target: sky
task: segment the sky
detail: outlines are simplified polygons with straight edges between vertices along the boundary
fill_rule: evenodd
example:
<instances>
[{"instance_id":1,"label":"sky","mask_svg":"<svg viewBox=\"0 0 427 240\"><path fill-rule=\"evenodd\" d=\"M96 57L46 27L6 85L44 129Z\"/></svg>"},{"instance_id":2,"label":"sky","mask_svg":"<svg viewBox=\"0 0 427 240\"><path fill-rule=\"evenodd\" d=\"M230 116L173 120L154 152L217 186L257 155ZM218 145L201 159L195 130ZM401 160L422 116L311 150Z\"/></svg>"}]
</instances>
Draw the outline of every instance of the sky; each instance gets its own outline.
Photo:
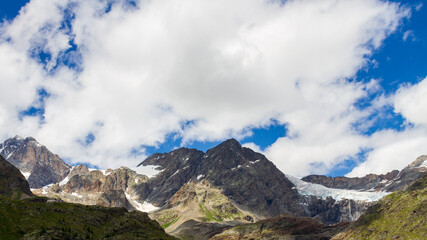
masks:
<instances>
[{"instance_id":1,"label":"sky","mask_svg":"<svg viewBox=\"0 0 427 240\"><path fill-rule=\"evenodd\" d=\"M427 10L422 1L344 0L235 0L231 1L185 0L176 1L168 0L147 1L141 0L20 0L0 2L0 141L15 136L32 136L70 164L85 163L101 168L134 167L154 152L167 152L180 147L196 148L204 151L230 138L235 138L245 146L262 153L283 172L300 177L309 174L325 174L331 176L363 176L369 173L382 173L403 168L419 156L427 153L427 28Z\"/></svg>"}]
</instances>

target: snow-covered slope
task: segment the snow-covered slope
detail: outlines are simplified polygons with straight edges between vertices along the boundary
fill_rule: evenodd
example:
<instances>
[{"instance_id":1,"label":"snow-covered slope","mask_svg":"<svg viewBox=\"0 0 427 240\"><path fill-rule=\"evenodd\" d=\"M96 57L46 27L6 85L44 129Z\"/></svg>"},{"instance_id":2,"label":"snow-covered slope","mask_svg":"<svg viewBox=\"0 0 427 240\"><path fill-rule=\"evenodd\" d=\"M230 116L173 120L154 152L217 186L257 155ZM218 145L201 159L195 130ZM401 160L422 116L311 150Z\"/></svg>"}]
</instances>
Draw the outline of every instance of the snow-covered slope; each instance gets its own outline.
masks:
<instances>
[{"instance_id":1,"label":"snow-covered slope","mask_svg":"<svg viewBox=\"0 0 427 240\"><path fill-rule=\"evenodd\" d=\"M372 202L377 201L390 193L391 192L365 192L353 190L338 189L328 188L324 186L318 184L308 183L290 175L285 176L293 183L300 194L305 195L309 195L316 196L320 197L324 199L327 197L331 197L338 201L344 199L348 199L361 201Z\"/></svg>"}]
</instances>

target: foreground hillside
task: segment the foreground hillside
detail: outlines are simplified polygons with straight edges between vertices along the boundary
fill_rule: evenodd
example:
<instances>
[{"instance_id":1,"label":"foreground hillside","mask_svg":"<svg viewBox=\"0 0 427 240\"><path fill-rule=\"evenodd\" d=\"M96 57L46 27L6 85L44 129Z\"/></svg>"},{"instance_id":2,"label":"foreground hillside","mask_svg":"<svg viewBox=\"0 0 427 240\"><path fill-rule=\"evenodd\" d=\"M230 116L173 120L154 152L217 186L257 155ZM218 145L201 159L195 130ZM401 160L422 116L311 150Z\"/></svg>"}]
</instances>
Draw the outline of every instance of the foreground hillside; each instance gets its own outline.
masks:
<instances>
[{"instance_id":1,"label":"foreground hillside","mask_svg":"<svg viewBox=\"0 0 427 240\"><path fill-rule=\"evenodd\" d=\"M421 179L416 182L405 191L400 191L393 193L379 201L368 209L348 230L335 236L333 239L417 239L427 239L427 173Z\"/></svg>"},{"instance_id":2,"label":"foreground hillside","mask_svg":"<svg viewBox=\"0 0 427 240\"><path fill-rule=\"evenodd\" d=\"M29 184L19 170L6 160L0 155L0 196L3 196L19 200L32 196L33 196L32 192L30 191Z\"/></svg>"},{"instance_id":3,"label":"foreground hillside","mask_svg":"<svg viewBox=\"0 0 427 240\"><path fill-rule=\"evenodd\" d=\"M63 203L35 202L43 199L35 198L19 201L11 200L0 196L0 239L60 239L64 240L68 239L72 240L83 239L176 239L166 234L157 222L150 220L146 213L137 211L129 212L124 208L109 208L98 206L87 206L75 204Z\"/></svg>"}]
</instances>

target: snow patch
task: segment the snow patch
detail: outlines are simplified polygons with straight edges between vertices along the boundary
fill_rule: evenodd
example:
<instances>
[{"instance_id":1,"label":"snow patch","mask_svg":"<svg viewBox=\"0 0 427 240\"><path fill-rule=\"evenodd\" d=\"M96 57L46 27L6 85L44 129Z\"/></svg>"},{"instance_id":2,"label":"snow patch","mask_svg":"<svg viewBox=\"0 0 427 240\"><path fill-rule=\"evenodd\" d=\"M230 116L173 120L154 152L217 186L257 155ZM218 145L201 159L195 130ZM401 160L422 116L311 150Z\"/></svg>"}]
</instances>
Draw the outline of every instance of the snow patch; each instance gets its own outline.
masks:
<instances>
[{"instance_id":1,"label":"snow patch","mask_svg":"<svg viewBox=\"0 0 427 240\"><path fill-rule=\"evenodd\" d=\"M188 157L184 159L184 161L188 161L189 159L189 157Z\"/></svg>"},{"instance_id":2,"label":"snow patch","mask_svg":"<svg viewBox=\"0 0 427 240\"><path fill-rule=\"evenodd\" d=\"M427 160L424 160L422 164L418 167L416 168L427 168Z\"/></svg>"},{"instance_id":3,"label":"snow patch","mask_svg":"<svg viewBox=\"0 0 427 240\"><path fill-rule=\"evenodd\" d=\"M253 162L249 162L250 164L254 164L260 162L260 159L257 160Z\"/></svg>"},{"instance_id":4,"label":"snow patch","mask_svg":"<svg viewBox=\"0 0 427 240\"><path fill-rule=\"evenodd\" d=\"M105 170L97 169L103 173L103 175L107 176L111 174L111 171L107 172L106 171L108 170Z\"/></svg>"},{"instance_id":5,"label":"snow patch","mask_svg":"<svg viewBox=\"0 0 427 240\"><path fill-rule=\"evenodd\" d=\"M176 172L169 177L170 179L172 177L178 173L179 173L180 170L178 169Z\"/></svg>"},{"instance_id":6,"label":"snow patch","mask_svg":"<svg viewBox=\"0 0 427 240\"><path fill-rule=\"evenodd\" d=\"M128 194L126 190L125 194L127 199L131 205L139 211L146 212L151 212L156 210L160 208L158 207L156 207L150 203L149 203L145 201L142 203L141 203L135 198L129 194Z\"/></svg>"},{"instance_id":7,"label":"snow patch","mask_svg":"<svg viewBox=\"0 0 427 240\"><path fill-rule=\"evenodd\" d=\"M145 175L149 177L150 178L154 177L158 174L162 172L164 169L161 169L162 167L157 165L152 165L142 166L142 165L136 168L132 168L132 170L133 170L139 174ZM161 170L159 170L160 168Z\"/></svg>"},{"instance_id":8,"label":"snow patch","mask_svg":"<svg viewBox=\"0 0 427 240\"><path fill-rule=\"evenodd\" d=\"M82 198L83 196L75 192L74 192L70 195L75 196L79 198Z\"/></svg>"},{"instance_id":9,"label":"snow patch","mask_svg":"<svg viewBox=\"0 0 427 240\"><path fill-rule=\"evenodd\" d=\"M68 183L69 179L69 178L67 175L60 183L59 181L59 186L62 186Z\"/></svg>"},{"instance_id":10,"label":"snow patch","mask_svg":"<svg viewBox=\"0 0 427 240\"><path fill-rule=\"evenodd\" d=\"M69 173L63 180L59 182L59 186L63 186L63 185L67 184L67 183L69 180L70 179L69 176L73 170L75 166L72 166Z\"/></svg>"},{"instance_id":11,"label":"snow patch","mask_svg":"<svg viewBox=\"0 0 427 240\"><path fill-rule=\"evenodd\" d=\"M24 176L27 181L28 179L31 174L31 172L21 172L23 176Z\"/></svg>"},{"instance_id":12,"label":"snow patch","mask_svg":"<svg viewBox=\"0 0 427 240\"><path fill-rule=\"evenodd\" d=\"M6 160L10 158L14 152L13 150L12 152L11 152L7 155L5 159L6 159Z\"/></svg>"},{"instance_id":13,"label":"snow patch","mask_svg":"<svg viewBox=\"0 0 427 240\"><path fill-rule=\"evenodd\" d=\"M197 180L199 180L205 176L203 175L198 175L197 178Z\"/></svg>"},{"instance_id":14,"label":"snow patch","mask_svg":"<svg viewBox=\"0 0 427 240\"><path fill-rule=\"evenodd\" d=\"M42 187L42 194L47 194L48 193L47 190L48 188L54 185L55 184L49 184L47 185Z\"/></svg>"},{"instance_id":15,"label":"snow patch","mask_svg":"<svg viewBox=\"0 0 427 240\"><path fill-rule=\"evenodd\" d=\"M322 185L318 184L309 183L301 180L295 177L288 175L285 176L293 183L300 194L305 195L309 195L316 196L320 197L324 199L327 197L331 197L338 201L344 199L349 199L370 202L376 201L391 193L389 192L365 192L353 190L338 189L328 188Z\"/></svg>"}]
</instances>

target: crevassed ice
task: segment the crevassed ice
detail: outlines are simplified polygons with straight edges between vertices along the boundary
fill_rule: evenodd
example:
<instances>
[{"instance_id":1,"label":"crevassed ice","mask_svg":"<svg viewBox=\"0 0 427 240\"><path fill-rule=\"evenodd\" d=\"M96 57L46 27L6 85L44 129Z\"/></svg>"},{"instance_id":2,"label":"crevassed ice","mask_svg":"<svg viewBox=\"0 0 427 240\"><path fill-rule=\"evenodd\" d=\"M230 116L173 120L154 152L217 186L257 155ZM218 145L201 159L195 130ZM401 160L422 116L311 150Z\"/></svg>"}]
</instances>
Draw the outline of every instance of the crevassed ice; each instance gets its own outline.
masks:
<instances>
[{"instance_id":1,"label":"crevassed ice","mask_svg":"<svg viewBox=\"0 0 427 240\"><path fill-rule=\"evenodd\" d=\"M322 185L318 184L309 183L301 180L295 177L288 175L285 176L293 183L300 194L305 195L309 195L321 197L323 198L330 197L338 201L344 199L348 199L371 202L376 201L391 193L389 192L367 192L352 190L338 189L328 188Z\"/></svg>"},{"instance_id":2,"label":"crevassed ice","mask_svg":"<svg viewBox=\"0 0 427 240\"><path fill-rule=\"evenodd\" d=\"M152 165L142 166L141 164L141 166L134 168L131 169L133 170L139 174L142 174L147 176L150 178L154 177L155 176L159 173L163 171L165 169L157 170L161 168L161 166L156 165Z\"/></svg>"}]
</instances>

